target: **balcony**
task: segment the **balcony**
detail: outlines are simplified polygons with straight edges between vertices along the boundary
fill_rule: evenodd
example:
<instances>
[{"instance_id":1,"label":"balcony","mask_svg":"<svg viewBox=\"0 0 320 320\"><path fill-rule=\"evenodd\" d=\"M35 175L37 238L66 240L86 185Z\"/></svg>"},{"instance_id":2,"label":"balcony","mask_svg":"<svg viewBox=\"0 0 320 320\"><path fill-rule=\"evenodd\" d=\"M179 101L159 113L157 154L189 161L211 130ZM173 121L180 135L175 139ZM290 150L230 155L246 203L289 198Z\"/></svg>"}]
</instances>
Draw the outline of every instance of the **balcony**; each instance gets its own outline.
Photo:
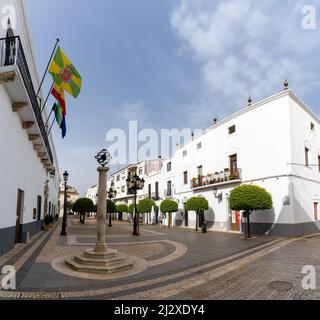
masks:
<instances>
[{"instance_id":1,"label":"balcony","mask_svg":"<svg viewBox=\"0 0 320 320\"><path fill-rule=\"evenodd\" d=\"M230 170L231 169L225 169L225 170L221 172L217 172L214 174L210 174L206 176L195 178L191 180L191 189L197 190L195 189L201 188L199 189L220 185L222 185L238 183L242 181L242 170L240 169L236 169L232 174Z\"/></svg>"},{"instance_id":2,"label":"balcony","mask_svg":"<svg viewBox=\"0 0 320 320\"><path fill-rule=\"evenodd\" d=\"M12 102L12 111L18 113L22 123L22 128L27 131L29 139L34 144L34 150L38 152L38 156L43 164L45 169L51 170L53 165L53 156L50 145L37 96L35 91L20 37L14 37L4 38L0 39L0 84L3 84Z\"/></svg>"},{"instance_id":3,"label":"balcony","mask_svg":"<svg viewBox=\"0 0 320 320\"><path fill-rule=\"evenodd\" d=\"M154 191L151 195L151 199L155 201L161 200L160 199L159 194L155 192Z\"/></svg>"},{"instance_id":4,"label":"balcony","mask_svg":"<svg viewBox=\"0 0 320 320\"><path fill-rule=\"evenodd\" d=\"M167 199L169 199L173 197L173 195L172 190L168 189L165 189L164 192L164 197Z\"/></svg>"}]
</instances>

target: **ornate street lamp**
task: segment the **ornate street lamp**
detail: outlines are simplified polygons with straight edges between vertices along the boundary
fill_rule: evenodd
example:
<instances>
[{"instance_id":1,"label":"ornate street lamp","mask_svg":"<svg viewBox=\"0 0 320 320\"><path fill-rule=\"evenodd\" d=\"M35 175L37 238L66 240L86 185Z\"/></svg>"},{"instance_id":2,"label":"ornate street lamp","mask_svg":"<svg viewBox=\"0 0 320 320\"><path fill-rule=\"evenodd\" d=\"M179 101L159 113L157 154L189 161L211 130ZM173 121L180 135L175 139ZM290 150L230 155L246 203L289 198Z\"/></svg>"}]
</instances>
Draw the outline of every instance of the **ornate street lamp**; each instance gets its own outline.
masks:
<instances>
[{"instance_id":1,"label":"ornate street lamp","mask_svg":"<svg viewBox=\"0 0 320 320\"><path fill-rule=\"evenodd\" d=\"M66 232L67 222L67 188L68 190L67 184L69 175L67 171L65 171L64 175L63 173L64 183L64 210L63 219L61 235L64 236L68 235L67 234Z\"/></svg>"},{"instance_id":2,"label":"ornate street lamp","mask_svg":"<svg viewBox=\"0 0 320 320\"><path fill-rule=\"evenodd\" d=\"M141 180L139 176L135 174L134 176L130 175L128 177L126 181L127 186L129 194L134 194L134 205L135 209L134 222L134 229L133 234L134 236L138 236L140 235L139 230L139 225L137 207L137 191L143 189L145 184L145 180L142 178Z\"/></svg>"},{"instance_id":3,"label":"ornate street lamp","mask_svg":"<svg viewBox=\"0 0 320 320\"><path fill-rule=\"evenodd\" d=\"M115 190L111 187L108 192L108 197L110 201L111 202L113 198L115 198L117 194L117 191ZM111 212L109 212L109 227L112 227L112 221Z\"/></svg>"}]
</instances>

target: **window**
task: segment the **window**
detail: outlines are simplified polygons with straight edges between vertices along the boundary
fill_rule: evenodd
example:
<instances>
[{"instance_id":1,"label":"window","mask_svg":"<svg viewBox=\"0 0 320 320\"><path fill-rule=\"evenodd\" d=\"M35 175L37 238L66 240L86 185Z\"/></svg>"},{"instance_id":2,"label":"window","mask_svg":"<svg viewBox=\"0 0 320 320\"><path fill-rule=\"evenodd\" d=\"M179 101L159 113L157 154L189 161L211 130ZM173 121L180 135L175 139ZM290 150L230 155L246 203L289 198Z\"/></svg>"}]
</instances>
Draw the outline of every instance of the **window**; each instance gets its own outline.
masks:
<instances>
[{"instance_id":1,"label":"window","mask_svg":"<svg viewBox=\"0 0 320 320\"><path fill-rule=\"evenodd\" d=\"M172 164L170 161L167 165L167 172L170 172L172 169Z\"/></svg>"},{"instance_id":2,"label":"window","mask_svg":"<svg viewBox=\"0 0 320 320\"><path fill-rule=\"evenodd\" d=\"M183 153L183 157L186 157L187 155L187 150L184 150Z\"/></svg>"},{"instance_id":3,"label":"window","mask_svg":"<svg viewBox=\"0 0 320 320\"><path fill-rule=\"evenodd\" d=\"M307 166L308 168L309 164L309 148L305 147L305 166Z\"/></svg>"},{"instance_id":4,"label":"window","mask_svg":"<svg viewBox=\"0 0 320 320\"><path fill-rule=\"evenodd\" d=\"M318 155L318 167L320 173L320 155Z\"/></svg>"},{"instance_id":5,"label":"window","mask_svg":"<svg viewBox=\"0 0 320 320\"><path fill-rule=\"evenodd\" d=\"M122 186L121 188L121 192L124 193L125 191L125 186Z\"/></svg>"},{"instance_id":6,"label":"window","mask_svg":"<svg viewBox=\"0 0 320 320\"><path fill-rule=\"evenodd\" d=\"M203 175L203 168L204 167L200 166L197 168L198 172L198 177L202 177Z\"/></svg>"},{"instance_id":7,"label":"window","mask_svg":"<svg viewBox=\"0 0 320 320\"><path fill-rule=\"evenodd\" d=\"M229 126L228 133L229 131L229 135L231 135L235 133L236 131L236 126L234 125L230 127Z\"/></svg>"},{"instance_id":8,"label":"window","mask_svg":"<svg viewBox=\"0 0 320 320\"><path fill-rule=\"evenodd\" d=\"M151 199L152 197L152 188L151 190L152 187L150 183L148 186L148 198Z\"/></svg>"},{"instance_id":9,"label":"window","mask_svg":"<svg viewBox=\"0 0 320 320\"><path fill-rule=\"evenodd\" d=\"M237 159L237 154L230 156L230 172L231 176L235 176L238 170Z\"/></svg>"},{"instance_id":10,"label":"window","mask_svg":"<svg viewBox=\"0 0 320 320\"><path fill-rule=\"evenodd\" d=\"M315 221L318 221L319 219L319 217L318 212L319 214L318 207L318 203L314 203L314 217Z\"/></svg>"},{"instance_id":11,"label":"window","mask_svg":"<svg viewBox=\"0 0 320 320\"><path fill-rule=\"evenodd\" d=\"M116 179L118 183L120 180L120 175L118 175Z\"/></svg>"},{"instance_id":12,"label":"window","mask_svg":"<svg viewBox=\"0 0 320 320\"><path fill-rule=\"evenodd\" d=\"M315 130L315 126L314 123L311 122L310 128L311 126L311 131L314 131Z\"/></svg>"},{"instance_id":13,"label":"window","mask_svg":"<svg viewBox=\"0 0 320 320\"><path fill-rule=\"evenodd\" d=\"M159 182L157 182L156 181L155 186L156 199L159 199Z\"/></svg>"},{"instance_id":14,"label":"window","mask_svg":"<svg viewBox=\"0 0 320 320\"><path fill-rule=\"evenodd\" d=\"M42 212L41 213L42 205L42 200L41 196L38 196L37 199L37 220L39 221L41 220L41 216Z\"/></svg>"},{"instance_id":15,"label":"window","mask_svg":"<svg viewBox=\"0 0 320 320\"><path fill-rule=\"evenodd\" d=\"M188 184L188 173L186 170L183 174L183 177L184 185Z\"/></svg>"},{"instance_id":16,"label":"window","mask_svg":"<svg viewBox=\"0 0 320 320\"><path fill-rule=\"evenodd\" d=\"M139 170L139 175L140 177L143 173L143 169L141 167Z\"/></svg>"},{"instance_id":17,"label":"window","mask_svg":"<svg viewBox=\"0 0 320 320\"><path fill-rule=\"evenodd\" d=\"M198 150L202 148L202 142L200 142L197 144L197 148Z\"/></svg>"},{"instance_id":18,"label":"window","mask_svg":"<svg viewBox=\"0 0 320 320\"><path fill-rule=\"evenodd\" d=\"M172 183L173 182L169 181L167 183L167 195L169 198L172 194Z\"/></svg>"}]
</instances>

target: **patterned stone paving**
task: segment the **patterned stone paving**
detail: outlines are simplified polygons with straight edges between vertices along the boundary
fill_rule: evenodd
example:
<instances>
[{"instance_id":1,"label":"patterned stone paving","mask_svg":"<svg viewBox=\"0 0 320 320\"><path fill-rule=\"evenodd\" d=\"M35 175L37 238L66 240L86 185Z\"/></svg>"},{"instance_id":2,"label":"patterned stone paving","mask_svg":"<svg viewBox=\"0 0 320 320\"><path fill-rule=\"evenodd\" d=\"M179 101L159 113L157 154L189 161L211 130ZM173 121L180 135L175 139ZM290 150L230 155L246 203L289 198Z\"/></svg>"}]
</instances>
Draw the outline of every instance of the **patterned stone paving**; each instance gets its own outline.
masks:
<instances>
[{"instance_id":1,"label":"patterned stone paving","mask_svg":"<svg viewBox=\"0 0 320 320\"><path fill-rule=\"evenodd\" d=\"M79 253L94 244L95 219L88 219L84 227L75 219L69 221L68 238L60 237L60 224L51 233L41 233L35 237L30 245L19 245L11 252L0 258L1 265L11 262L18 269L18 290L11 292L0 290L0 299L119 299L123 300L142 299L151 299L160 300L171 299L188 300L209 299L220 300L257 299L261 300L310 299L320 299L320 290L304 291L301 286L302 275L301 270L304 265L320 266L320 237L293 239L264 237L249 241L243 241L238 234L213 233L203 234L184 229L164 228L153 226L141 226L141 237L132 237L132 225L114 222L113 228L107 228L107 241L109 246L139 259L141 268L136 274L125 274L115 278L99 278L95 279L79 278L74 274L65 274L52 268L53 262L63 257ZM269 284L283 280L287 285L288 290L276 290Z\"/></svg>"}]
</instances>

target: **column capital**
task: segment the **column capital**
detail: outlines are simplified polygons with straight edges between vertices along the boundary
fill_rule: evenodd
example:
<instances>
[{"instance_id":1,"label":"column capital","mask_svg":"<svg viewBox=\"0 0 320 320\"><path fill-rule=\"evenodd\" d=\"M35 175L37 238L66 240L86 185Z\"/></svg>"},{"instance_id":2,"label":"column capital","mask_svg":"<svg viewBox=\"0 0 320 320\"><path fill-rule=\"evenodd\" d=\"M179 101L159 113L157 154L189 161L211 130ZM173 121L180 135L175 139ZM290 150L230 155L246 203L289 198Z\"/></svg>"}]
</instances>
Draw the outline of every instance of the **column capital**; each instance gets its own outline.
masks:
<instances>
[{"instance_id":1,"label":"column capital","mask_svg":"<svg viewBox=\"0 0 320 320\"><path fill-rule=\"evenodd\" d=\"M108 172L110 169L107 167L98 167L97 171L100 173L101 172Z\"/></svg>"}]
</instances>

